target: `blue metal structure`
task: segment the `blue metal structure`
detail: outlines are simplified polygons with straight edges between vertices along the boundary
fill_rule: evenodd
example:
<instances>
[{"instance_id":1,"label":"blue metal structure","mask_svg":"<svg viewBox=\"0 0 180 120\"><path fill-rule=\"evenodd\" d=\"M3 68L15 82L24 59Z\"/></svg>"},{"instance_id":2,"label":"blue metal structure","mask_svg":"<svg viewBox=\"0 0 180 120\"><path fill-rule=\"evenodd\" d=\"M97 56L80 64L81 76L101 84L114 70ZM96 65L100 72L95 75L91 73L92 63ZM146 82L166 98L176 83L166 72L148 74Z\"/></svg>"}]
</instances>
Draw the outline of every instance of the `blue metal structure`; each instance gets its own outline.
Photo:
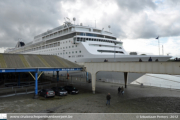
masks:
<instances>
[{"instance_id":1,"label":"blue metal structure","mask_svg":"<svg viewBox=\"0 0 180 120\"><path fill-rule=\"evenodd\" d=\"M10 69L6 68L8 69L4 68L6 69L0 69L0 73L6 73L15 72L19 72L19 76L18 85L20 84L20 72L35 72L35 94L34 98L37 98L38 96L38 72L45 71L57 71L57 81L59 81L59 71L80 71L84 69L82 68L32 68L18 69Z\"/></svg>"},{"instance_id":2,"label":"blue metal structure","mask_svg":"<svg viewBox=\"0 0 180 120\"><path fill-rule=\"evenodd\" d=\"M8 73L13 72L33 72L48 71L80 71L84 69L82 68L32 68L18 69L10 69L6 68L8 69L0 69L0 73L6 73L10 72Z\"/></svg>"}]
</instances>

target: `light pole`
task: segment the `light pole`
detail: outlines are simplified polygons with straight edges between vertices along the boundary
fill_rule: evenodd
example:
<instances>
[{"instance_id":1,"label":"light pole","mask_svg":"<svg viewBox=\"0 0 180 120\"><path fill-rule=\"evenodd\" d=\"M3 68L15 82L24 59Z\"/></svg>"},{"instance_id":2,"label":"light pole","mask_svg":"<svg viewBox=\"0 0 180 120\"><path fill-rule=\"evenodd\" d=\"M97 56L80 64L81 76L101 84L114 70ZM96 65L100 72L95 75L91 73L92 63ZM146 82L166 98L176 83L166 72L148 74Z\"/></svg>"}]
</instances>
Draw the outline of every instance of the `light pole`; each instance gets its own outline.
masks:
<instances>
[{"instance_id":1,"label":"light pole","mask_svg":"<svg viewBox=\"0 0 180 120\"><path fill-rule=\"evenodd\" d=\"M164 55L163 44L162 46L162 55Z\"/></svg>"},{"instance_id":2,"label":"light pole","mask_svg":"<svg viewBox=\"0 0 180 120\"><path fill-rule=\"evenodd\" d=\"M159 56L160 54L160 49L159 40L159 36L155 39L158 39L158 43L159 49Z\"/></svg>"},{"instance_id":3,"label":"light pole","mask_svg":"<svg viewBox=\"0 0 180 120\"><path fill-rule=\"evenodd\" d=\"M116 47L116 43L113 44L115 44L114 49L114 61L117 61L115 59Z\"/></svg>"}]
</instances>

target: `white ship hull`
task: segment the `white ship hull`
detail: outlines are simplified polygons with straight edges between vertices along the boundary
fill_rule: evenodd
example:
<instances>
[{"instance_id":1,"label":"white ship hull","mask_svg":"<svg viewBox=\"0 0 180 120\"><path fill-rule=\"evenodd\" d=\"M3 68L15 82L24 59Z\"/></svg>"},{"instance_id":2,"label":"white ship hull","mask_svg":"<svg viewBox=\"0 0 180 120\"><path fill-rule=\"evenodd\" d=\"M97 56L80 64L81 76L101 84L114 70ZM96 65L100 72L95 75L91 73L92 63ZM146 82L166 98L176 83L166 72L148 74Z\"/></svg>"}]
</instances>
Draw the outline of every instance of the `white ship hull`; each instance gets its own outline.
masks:
<instances>
[{"instance_id":1,"label":"white ship hull","mask_svg":"<svg viewBox=\"0 0 180 120\"><path fill-rule=\"evenodd\" d=\"M22 42L18 42L15 48L6 50L5 52L8 53L29 54L35 54L52 55L56 55L63 58L76 63L91 62L103 62L106 58L109 62L118 61L116 62L127 61L139 61L140 58L143 61L147 61L151 57L154 62L157 58L159 62L160 61L167 61L171 56L148 55L129 55L124 49L122 43L124 42L116 40L116 38L112 33L95 28L84 26L73 25L69 22L65 22L66 26L61 26L54 29L46 32L34 37L34 41L31 42L26 44Z\"/></svg>"}]
</instances>

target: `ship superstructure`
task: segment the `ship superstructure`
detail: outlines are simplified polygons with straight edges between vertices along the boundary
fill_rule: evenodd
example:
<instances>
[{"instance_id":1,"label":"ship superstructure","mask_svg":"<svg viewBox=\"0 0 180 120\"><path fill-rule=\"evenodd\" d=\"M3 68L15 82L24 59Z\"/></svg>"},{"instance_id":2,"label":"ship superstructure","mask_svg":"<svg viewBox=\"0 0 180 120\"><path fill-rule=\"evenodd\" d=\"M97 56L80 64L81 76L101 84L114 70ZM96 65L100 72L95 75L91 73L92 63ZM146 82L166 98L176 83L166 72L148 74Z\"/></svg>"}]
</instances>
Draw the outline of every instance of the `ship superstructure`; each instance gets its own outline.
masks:
<instances>
[{"instance_id":1,"label":"ship superstructure","mask_svg":"<svg viewBox=\"0 0 180 120\"><path fill-rule=\"evenodd\" d=\"M73 62L102 62L105 58L109 61L138 61L140 57L144 62L148 60L150 56L140 55L128 55L128 53L124 50L123 46L123 42L116 40L116 38L112 33L108 31L104 31L104 29L99 29L87 26L71 24L73 23L66 21L64 25L58 27L43 33L34 37L34 39L32 42L25 44L22 45L23 42L19 42L16 46L15 48L8 49L4 52L7 53L29 54L37 54L56 55L60 57L62 57L69 60ZM171 57L169 56L159 56L151 55L151 56L153 60L157 59L160 61L165 61Z\"/></svg>"}]
</instances>

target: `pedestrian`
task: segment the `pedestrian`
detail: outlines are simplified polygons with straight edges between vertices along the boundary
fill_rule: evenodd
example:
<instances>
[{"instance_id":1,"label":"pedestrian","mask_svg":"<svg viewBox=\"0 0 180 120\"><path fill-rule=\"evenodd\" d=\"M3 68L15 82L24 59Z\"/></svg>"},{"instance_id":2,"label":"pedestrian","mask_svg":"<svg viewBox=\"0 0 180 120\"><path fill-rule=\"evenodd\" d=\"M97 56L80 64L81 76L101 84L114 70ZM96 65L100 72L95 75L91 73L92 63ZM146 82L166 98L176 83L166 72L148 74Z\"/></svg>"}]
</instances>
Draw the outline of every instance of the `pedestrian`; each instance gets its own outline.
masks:
<instances>
[{"instance_id":1,"label":"pedestrian","mask_svg":"<svg viewBox=\"0 0 180 120\"><path fill-rule=\"evenodd\" d=\"M110 106L110 101L111 97L109 92L108 95L106 97L107 101L106 105L108 105L109 104Z\"/></svg>"},{"instance_id":2,"label":"pedestrian","mask_svg":"<svg viewBox=\"0 0 180 120\"><path fill-rule=\"evenodd\" d=\"M150 57L148 61L151 62L152 62L152 58Z\"/></svg>"},{"instance_id":3,"label":"pedestrian","mask_svg":"<svg viewBox=\"0 0 180 120\"><path fill-rule=\"evenodd\" d=\"M121 94L124 95L124 89L122 85Z\"/></svg>"},{"instance_id":4,"label":"pedestrian","mask_svg":"<svg viewBox=\"0 0 180 120\"><path fill-rule=\"evenodd\" d=\"M139 62L142 62L141 58L140 57Z\"/></svg>"},{"instance_id":5,"label":"pedestrian","mask_svg":"<svg viewBox=\"0 0 180 120\"><path fill-rule=\"evenodd\" d=\"M121 90L120 86L118 89L118 94L120 94Z\"/></svg>"}]
</instances>

